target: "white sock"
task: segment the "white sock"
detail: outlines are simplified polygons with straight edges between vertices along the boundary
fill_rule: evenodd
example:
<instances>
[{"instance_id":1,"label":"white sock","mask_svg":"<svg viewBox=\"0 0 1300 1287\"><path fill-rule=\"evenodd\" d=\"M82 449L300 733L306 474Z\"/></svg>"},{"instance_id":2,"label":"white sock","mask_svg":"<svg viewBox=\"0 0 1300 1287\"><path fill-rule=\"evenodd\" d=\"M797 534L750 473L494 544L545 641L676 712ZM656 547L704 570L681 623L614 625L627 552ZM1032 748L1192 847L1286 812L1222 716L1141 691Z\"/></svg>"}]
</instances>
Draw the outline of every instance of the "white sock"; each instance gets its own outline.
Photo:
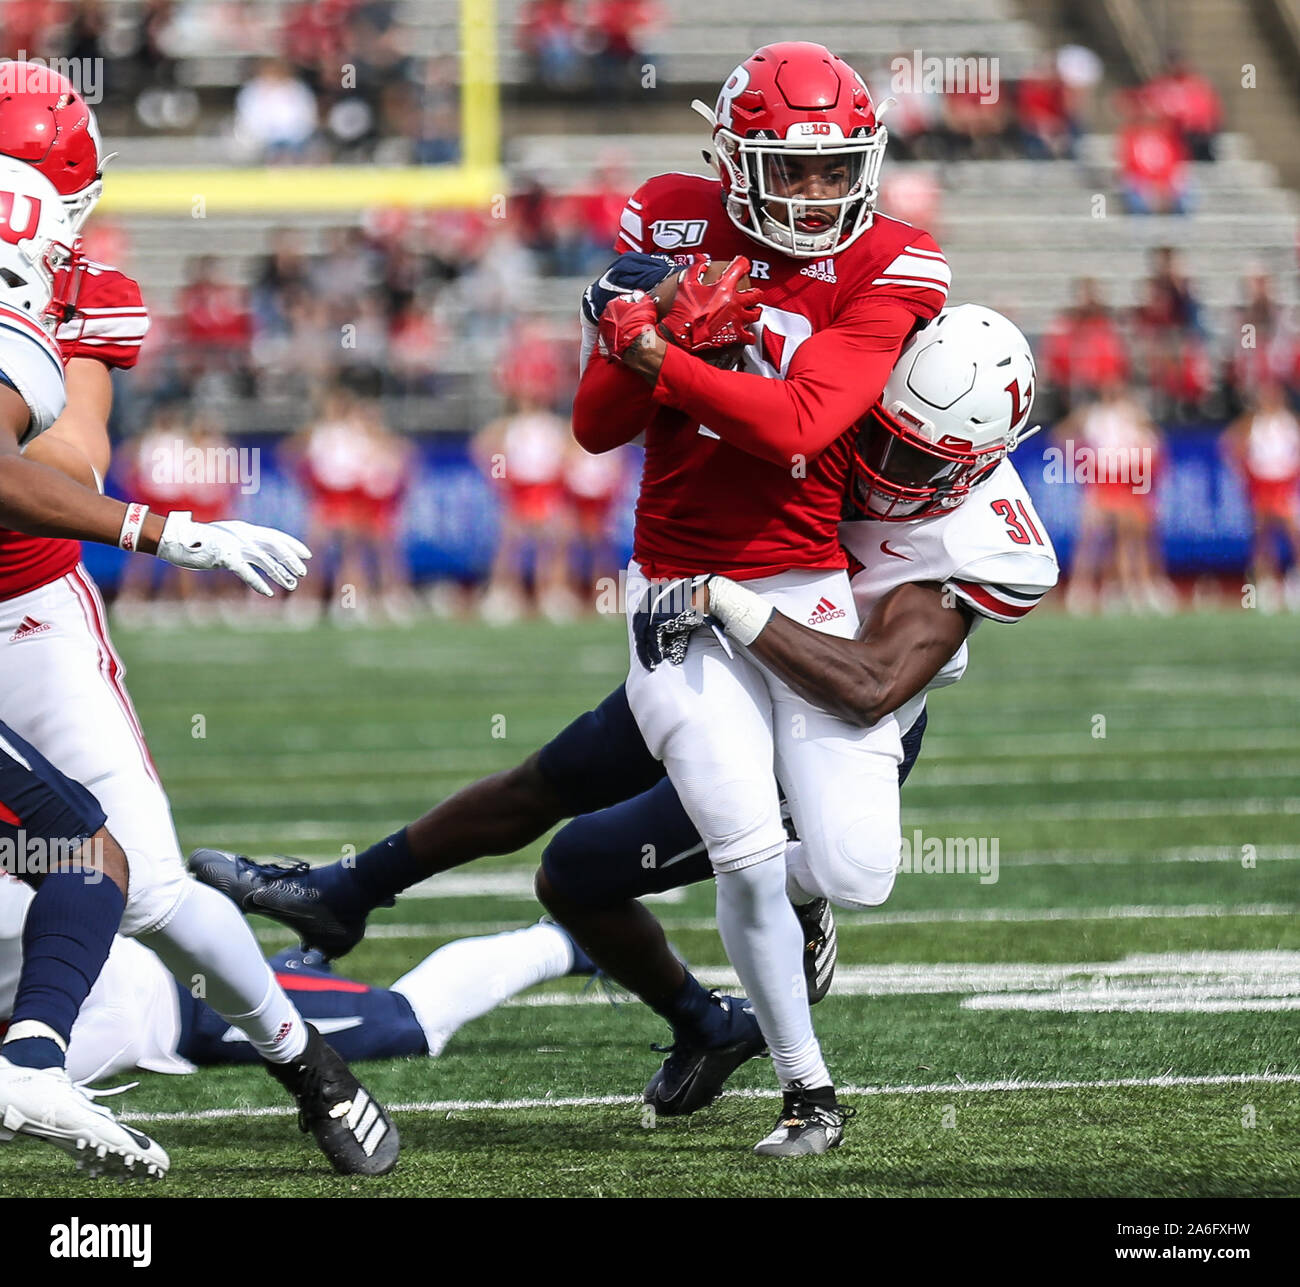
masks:
<instances>
[{"instance_id":1,"label":"white sock","mask_svg":"<svg viewBox=\"0 0 1300 1287\"><path fill-rule=\"evenodd\" d=\"M730 960L743 985L770 1050L774 1068L784 1088L797 1081L810 1088L832 1084L812 1024L802 965L803 936L786 892L785 868L779 856L747 868L716 875L718 928Z\"/></svg>"},{"instance_id":2,"label":"white sock","mask_svg":"<svg viewBox=\"0 0 1300 1287\"><path fill-rule=\"evenodd\" d=\"M456 940L441 947L393 984L390 989L406 997L425 1033L431 1057L440 1054L455 1032L466 1023L485 1014L521 990L566 975L573 966L573 948L567 935L552 924L540 923L524 929L488 936Z\"/></svg>"},{"instance_id":3,"label":"white sock","mask_svg":"<svg viewBox=\"0 0 1300 1287\"><path fill-rule=\"evenodd\" d=\"M194 882L176 912L162 929L139 937L144 944L155 951L182 986L192 991L232 1025L242 1031L259 1054L271 1062L286 1063L301 1054L307 1043L306 1024L273 975L246 920L233 903L215 889Z\"/></svg>"},{"instance_id":4,"label":"white sock","mask_svg":"<svg viewBox=\"0 0 1300 1287\"><path fill-rule=\"evenodd\" d=\"M792 841L787 844L785 852L786 888L789 901L797 906L802 906L817 899L827 897L808 864L805 853L805 847L801 841Z\"/></svg>"}]
</instances>

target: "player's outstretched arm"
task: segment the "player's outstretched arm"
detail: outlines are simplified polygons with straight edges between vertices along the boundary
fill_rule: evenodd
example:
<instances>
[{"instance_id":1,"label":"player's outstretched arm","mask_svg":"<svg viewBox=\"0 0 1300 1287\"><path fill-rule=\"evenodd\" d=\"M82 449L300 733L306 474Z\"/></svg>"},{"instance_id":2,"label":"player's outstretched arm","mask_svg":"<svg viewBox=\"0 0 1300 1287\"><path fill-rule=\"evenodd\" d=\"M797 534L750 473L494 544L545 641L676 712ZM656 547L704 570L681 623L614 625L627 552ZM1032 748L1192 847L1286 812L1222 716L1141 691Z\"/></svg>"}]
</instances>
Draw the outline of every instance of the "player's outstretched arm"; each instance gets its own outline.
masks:
<instances>
[{"instance_id":1,"label":"player's outstretched arm","mask_svg":"<svg viewBox=\"0 0 1300 1287\"><path fill-rule=\"evenodd\" d=\"M23 457L18 444L32 417L25 400L10 387L0 385L0 524L32 535L81 539L156 555L179 566L201 569L227 568L260 594L273 594L261 573L290 591L306 571L307 548L282 532L238 522L202 524L192 522L188 513L155 516L144 506L114 500L78 483L61 471Z\"/></svg>"},{"instance_id":2,"label":"player's outstretched arm","mask_svg":"<svg viewBox=\"0 0 1300 1287\"><path fill-rule=\"evenodd\" d=\"M962 644L972 622L968 610L936 583L910 583L895 588L877 603L858 639L844 639L815 631L773 610L748 645L749 651L789 683L792 688L811 703L854 724L868 727L924 689ZM722 578L714 578L709 585L709 610L729 627L728 589L743 589ZM760 623L753 619L750 630Z\"/></svg>"}]
</instances>

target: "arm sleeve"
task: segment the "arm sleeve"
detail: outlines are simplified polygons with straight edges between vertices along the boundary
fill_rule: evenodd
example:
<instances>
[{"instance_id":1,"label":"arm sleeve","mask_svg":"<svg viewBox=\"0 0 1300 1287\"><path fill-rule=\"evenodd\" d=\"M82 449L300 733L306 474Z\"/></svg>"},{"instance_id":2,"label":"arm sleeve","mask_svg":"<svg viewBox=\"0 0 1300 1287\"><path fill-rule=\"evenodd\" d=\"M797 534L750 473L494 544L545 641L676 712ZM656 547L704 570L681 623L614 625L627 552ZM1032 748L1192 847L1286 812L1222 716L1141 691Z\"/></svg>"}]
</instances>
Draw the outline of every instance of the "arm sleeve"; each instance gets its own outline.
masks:
<instances>
[{"instance_id":1,"label":"arm sleeve","mask_svg":"<svg viewBox=\"0 0 1300 1287\"><path fill-rule=\"evenodd\" d=\"M652 389L641 376L616 361L594 353L583 372L575 398L573 412L573 433L576 440L585 450L597 454L609 451L634 440L644 432L657 410Z\"/></svg>"},{"instance_id":2,"label":"arm sleeve","mask_svg":"<svg viewBox=\"0 0 1300 1287\"><path fill-rule=\"evenodd\" d=\"M855 423L879 397L899 353L918 321L928 320L913 304L879 296L862 300L839 321L805 341L793 356L785 379L770 379L753 374L720 370L670 345L652 395L654 400L683 410L733 445L774 463L787 464L793 454L815 457Z\"/></svg>"}]
</instances>

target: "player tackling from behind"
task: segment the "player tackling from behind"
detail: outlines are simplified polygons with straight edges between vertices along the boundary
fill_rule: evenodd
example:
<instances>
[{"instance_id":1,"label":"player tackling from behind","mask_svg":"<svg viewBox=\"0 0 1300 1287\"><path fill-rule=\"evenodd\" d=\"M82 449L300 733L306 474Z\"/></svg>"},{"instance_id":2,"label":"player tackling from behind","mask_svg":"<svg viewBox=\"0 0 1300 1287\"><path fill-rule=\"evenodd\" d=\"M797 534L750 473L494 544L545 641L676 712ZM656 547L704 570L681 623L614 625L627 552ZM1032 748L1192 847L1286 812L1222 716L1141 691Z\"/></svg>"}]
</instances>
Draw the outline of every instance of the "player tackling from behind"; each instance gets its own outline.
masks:
<instances>
[{"instance_id":1,"label":"player tackling from behind","mask_svg":"<svg viewBox=\"0 0 1300 1287\"><path fill-rule=\"evenodd\" d=\"M626 698L651 753L661 761L707 850L716 878L718 930L768 1044L785 1099L782 1121L812 1121L828 1147L839 1141L842 1115L812 1024L802 968L804 935L786 885L803 905L876 906L889 895L901 839L896 793L902 734L891 712L865 729L817 707L747 650L772 608L820 632L851 639L859 626L838 536L854 426L877 401L904 343L944 305L950 272L929 235L874 211L887 134L859 74L822 46L789 41L761 48L731 73L711 115L719 178L663 175L644 183L625 208L620 241L636 252L699 228L698 252L732 266L714 286L703 285L700 265L687 270L662 321L654 298L620 297L605 307L598 329L604 353L589 360L575 401L574 432L583 447L599 451L644 432L645 458L627 589L631 660ZM683 582L712 572L727 578L711 601L731 638L705 631L660 645L681 615ZM780 1125L756 1150L775 1157L805 1151L808 1141ZM743 371L719 369L704 358L738 339L747 341ZM790 869L777 776L802 844ZM757 290L735 289L744 268Z\"/></svg>"},{"instance_id":2,"label":"player tackling from behind","mask_svg":"<svg viewBox=\"0 0 1300 1287\"><path fill-rule=\"evenodd\" d=\"M302 1107L302 1116L336 1166L366 1170L374 1164L347 1141L326 1142L342 1133L328 1112L354 1080L276 984L245 924L185 876L168 806L123 682L123 669L109 639L99 592L81 565L76 536L106 539L77 525L69 532L5 509L0 536L0 635L8 652L0 676L0 714L13 734L40 748L65 779L90 785L94 794L61 820L71 831L104 814L130 875L114 927L146 938L182 980L203 979L209 1000L243 1029ZM30 473L39 459L94 489L108 465L109 369L133 366L149 322L136 282L111 267L85 260L76 236L99 195L102 157L93 115L69 82L40 67L14 78L22 88L0 97L0 201L8 215L0 237L9 301L25 309L33 368L58 380L60 414L32 425L10 466L24 470L23 499L31 499ZM257 568L288 589L302 573L305 548L283 534L242 524L195 525L188 514L154 515L134 504L109 541L150 552L161 537L159 555L183 566L229 566L260 592L270 593ZM4 826L36 834L34 815L15 806L16 780L4 797ZM22 1030L4 1047L5 1067L52 1054L48 1043L15 1047ZM16 1073L5 1072L9 1123L28 1117L27 1133L39 1133L16 1099ZM95 904L112 917L98 890L77 913L102 936ZM63 1098L68 1120L103 1111L74 1094ZM95 491L73 488L79 504L121 509ZM5 369L14 385L25 393L40 389L29 372ZM24 1085L37 1107L46 1082L29 1076ZM129 1165L129 1136L123 1153L109 1147L110 1165ZM54 967L37 953L36 975ZM37 905L50 900L47 878ZM55 1032L68 1023L62 1009Z\"/></svg>"},{"instance_id":3,"label":"player tackling from behind","mask_svg":"<svg viewBox=\"0 0 1300 1287\"><path fill-rule=\"evenodd\" d=\"M968 666L967 636L983 621L1023 621L1057 581L1058 565L1049 537L1009 456L1024 436L1029 407L1013 402L1006 385L1031 386L1033 367L1028 344L1013 323L988 309L964 304L945 311L907 344L882 395L856 430L847 517L838 534L850 557L853 597L864 625L855 640L838 638L769 609L749 649L812 703L862 728L892 712L901 729L904 756L894 783L875 783L876 794L896 793L918 758L928 718L928 693L959 681ZM545 848L536 888L543 902L601 968L663 1017L672 1028L672 1050L645 1090L645 1101L664 1117L691 1114L715 1100L732 1070L763 1049L763 1036L740 1000L708 993L671 953L661 927L640 898L712 878L709 858L661 763L650 754L621 687L516 767L463 788L408 826L345 863L287 869L214 850L197 850L190 861L197 875L234 896L246 910L274 916L331 956L344 954L363 934L365 916L411 883L481 857L521 849L570 817ZM812 999L826 995L836 962L835 932L828 916L809 925L804 971ZM781 1128L810 1153L832 1145L838 1128L814 1111ZM507 934L495 943L502 957L520 954ZM696 633L704 618L692 611L680 627ZM799 867L798 840L787 849L787 865Z\"/></svg>"}]
</instances>

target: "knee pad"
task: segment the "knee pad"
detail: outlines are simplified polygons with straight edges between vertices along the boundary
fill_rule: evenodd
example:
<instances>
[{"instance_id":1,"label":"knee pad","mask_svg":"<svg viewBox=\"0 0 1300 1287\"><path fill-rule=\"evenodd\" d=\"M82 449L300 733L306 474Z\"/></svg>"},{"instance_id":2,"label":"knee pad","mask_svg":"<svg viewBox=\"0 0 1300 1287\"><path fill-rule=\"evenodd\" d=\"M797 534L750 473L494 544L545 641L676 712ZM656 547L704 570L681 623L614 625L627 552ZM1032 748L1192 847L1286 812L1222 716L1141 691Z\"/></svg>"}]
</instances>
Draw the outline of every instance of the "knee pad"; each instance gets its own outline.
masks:
<instances>
[{"instance_id":1,"label":"knee pad","mask_svg":"<svg viewBox=\"0 0 1300 1287\"><path fill-rule=\"evenodd\" d=\"M784 853L786 836L779 809L775 807L769 785L749 778L741 778L717 783L709 789L696 793L695 821L717 872L738 870Z\"/></svg>"},{"instance_id":2,"label":"knee pad","mask_svg":"<svg viewBox=\"0 0 1300 1287\"><path fill-rule=\"evenodd\" d=\"M902 837L894 827L882 830L879 817L869 816L850 824L841 835L828 870L816 872L831 901L840 907L877 907L887 900L892 890L899 866Z\"/></svg>"},{"instance_id":3,"label":"knee pad","mask_svg":"<svg viewBox=\"0 0 1300 1287\"><path fill-rule=\"evenodd\" d=\"M193 882L185 870L179 854L146 855L135 849L125 849L128 871L128 893L120 933L128 937L151 933L163 928L176 913L193 886Z\"/></svg>"}]
</instances>

